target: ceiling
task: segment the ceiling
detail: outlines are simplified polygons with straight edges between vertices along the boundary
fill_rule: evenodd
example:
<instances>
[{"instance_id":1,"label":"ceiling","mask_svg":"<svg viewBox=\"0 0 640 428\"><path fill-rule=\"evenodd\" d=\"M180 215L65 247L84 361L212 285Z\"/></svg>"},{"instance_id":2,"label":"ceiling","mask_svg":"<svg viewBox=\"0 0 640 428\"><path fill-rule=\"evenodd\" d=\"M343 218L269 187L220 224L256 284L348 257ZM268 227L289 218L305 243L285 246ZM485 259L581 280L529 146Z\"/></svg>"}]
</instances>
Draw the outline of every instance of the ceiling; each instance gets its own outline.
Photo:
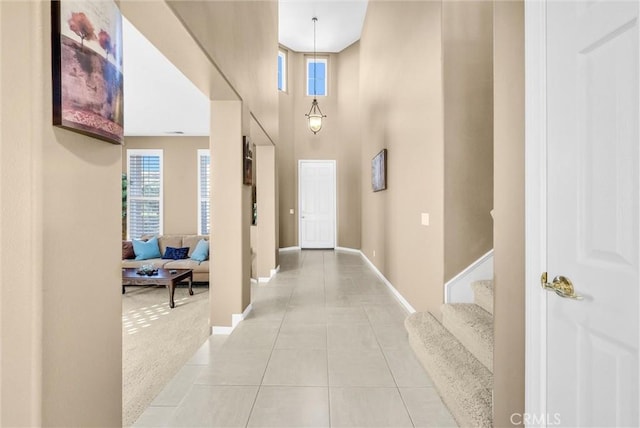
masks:
<instances>
[{"instance_id":1,"label":"ceiling","mask_svg":"<svg viewBox=\"0 0 640 428\"><path fill-rule=\"evenodd\" d=\"M124 90L124 107L126 118L124 126L125 136L169 136L173 135L196 136L209 136L209 100L128 21L123 19ZM349 46L360 38L368 1L365 0L279 0L279 43L297 52L313 52L313 16L318 18L316 33L317 52L336 53Z\"/></svg>"},{"instance_id":2,"label":"ceiling","mask_svg":"<svg viewBox=\"0 0 640 428\"><path fill-rule=\"evenodd\" d=\"M326 0L322 1L306 0L279 0L279 43L297 52L313 52L313 27L312 18L317 16L318 20L316 26L317 52L337 53L360 39L368 2L364 0Z\"/></svg>"}]
</instances>

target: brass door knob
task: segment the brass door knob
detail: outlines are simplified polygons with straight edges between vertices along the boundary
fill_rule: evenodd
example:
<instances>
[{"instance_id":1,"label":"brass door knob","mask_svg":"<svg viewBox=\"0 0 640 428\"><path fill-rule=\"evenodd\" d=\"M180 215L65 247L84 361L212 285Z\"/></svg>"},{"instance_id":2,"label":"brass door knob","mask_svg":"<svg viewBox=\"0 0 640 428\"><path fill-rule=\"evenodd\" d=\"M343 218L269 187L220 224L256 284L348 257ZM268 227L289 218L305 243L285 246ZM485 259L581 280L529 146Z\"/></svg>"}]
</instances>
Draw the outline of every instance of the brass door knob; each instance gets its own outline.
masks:
<instances>
[{"instance_id":1,"label":"brass door knob","mask_svg":"<svg viewBox=\"0 0 640 428\"><path fill-rule=\"evenodd\" d=\"M547 272L543 272L541 279L541 286L545 289L549 291L553 291L559 296L564 298L568 298L576 300L582 300L583 297L575 293L573 285L570 279L566 277L562 276L557 276L553 279L552 283L547 283Z\"/></svg>"}]
</instances>

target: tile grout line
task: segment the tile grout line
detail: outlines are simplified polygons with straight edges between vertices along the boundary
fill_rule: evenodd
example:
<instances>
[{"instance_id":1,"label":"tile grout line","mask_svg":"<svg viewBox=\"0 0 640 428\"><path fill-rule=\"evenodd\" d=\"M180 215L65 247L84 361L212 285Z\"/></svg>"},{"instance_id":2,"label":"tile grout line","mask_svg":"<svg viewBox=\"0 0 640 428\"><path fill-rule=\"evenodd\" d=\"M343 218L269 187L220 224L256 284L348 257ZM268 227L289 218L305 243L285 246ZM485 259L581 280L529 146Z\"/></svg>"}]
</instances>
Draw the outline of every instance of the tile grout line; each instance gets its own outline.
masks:
<instances>
[{"instance_id":1,"label":"tile grout line","mask_svg":"<svg viewBox=\"0 0 640 428\"><path fill-rule=\"evenodd\" d=\"M259 394L262 388L265 376L267 371L279 336L285 319L287 315L288 309L286 309L284 315L280 321L276 335L270 351L269 357L266 364L259 384L249 413L245 424L245 428L247 428L253 414L257 400ZM289 295L286 307L288 308L290 302L293 295L293 290ZM294 291L297 286L297 283L293 288ZM276 272L275 279L278 275Z\"/></svg>"},{"instance_id":2,"label":"tile grout line","mask_svg":"<svg viewBox=\"0 0 640 428\"><path fill-rule=\"evenodd\" d=\"M395 389L397 392L402 402L407 415L413 427L416 427L415 423L412 418L407 405L401 392L398 383L389 363L388 358L384 351L384 349L379 339L376 331L371 320L369 313L365 309L365 314L369 322L369 324L372 330L377 343L387 366L387 367L395 385Z\"/></svg>"},{"instance_id":3,"label":"tile grout line","mask_svg":"<svg viewBox=\"0 0 640 428\"><path fill-rule=\"evenodd\" d=\"M327 393L328 417L329 427L331 427L331 392L330 379L329 360L328 356L329 350L329 339L328 334L329 326L327 308L326 283L326 275L325 256L323 253L323 284L324 298L325 320L325 338L326 340L325 353L327 365Z\"/></svg>"}]
</instances>

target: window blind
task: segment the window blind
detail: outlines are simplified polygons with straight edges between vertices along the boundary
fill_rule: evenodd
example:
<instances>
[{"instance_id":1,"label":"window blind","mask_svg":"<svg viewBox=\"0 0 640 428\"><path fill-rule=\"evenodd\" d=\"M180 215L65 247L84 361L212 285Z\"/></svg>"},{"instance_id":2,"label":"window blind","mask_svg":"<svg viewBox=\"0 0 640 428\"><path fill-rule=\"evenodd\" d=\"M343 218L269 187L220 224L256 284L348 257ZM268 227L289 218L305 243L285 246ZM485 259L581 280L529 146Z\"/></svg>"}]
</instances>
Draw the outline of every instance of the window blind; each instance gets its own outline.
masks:
<instances>
[{"instance_id":1,"label":"window blind","mask_svg":"<svg viewBox=\"0 0 640 428\"><path fill-rule=\"evenodd\" d=\"M210 233L210 161L210 157L209 150L198 150L198 204L199 215L198 218L198 234L206 235Z\"/></svg>"},{"instance_id":2,"label":"window blind","mask_svg":"<svg viewBox=\"0 0 640 428\"><path fill-rule=\"evenodd\" d=\"M162 233L162 187L163 183L162 170L162 151L154 150L128 150L128 223L128 237L137 239L144 235L157 235Z\"/></svg>"}]
</instances>

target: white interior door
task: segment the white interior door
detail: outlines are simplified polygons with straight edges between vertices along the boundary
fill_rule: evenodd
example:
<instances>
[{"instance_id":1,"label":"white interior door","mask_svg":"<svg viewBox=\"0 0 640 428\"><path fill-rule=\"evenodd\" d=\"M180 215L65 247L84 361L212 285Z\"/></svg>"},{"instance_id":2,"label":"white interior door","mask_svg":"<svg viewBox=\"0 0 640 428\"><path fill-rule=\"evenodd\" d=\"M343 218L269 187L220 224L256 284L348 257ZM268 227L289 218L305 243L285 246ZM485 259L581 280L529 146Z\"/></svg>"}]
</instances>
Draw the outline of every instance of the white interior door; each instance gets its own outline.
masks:
<instances>
[{"instance_id":1,"label":"white interior door","mask_svg":"<svg viewBox=\"0 0 640 428\"><path fill-rule=\"evenodd\" d=\"M639 160L639 41L637 1L549 1L546 6L547 92L547 269L550 283L553 276L561 275L570 279L582 300L563 297L553 292L546 293L547 321L547 380L546 403L548 424L575 427L600 426L640 426L639 410L640 406L638 369L639 321Z\"/></svg>"},{"instance_id":2,"label":"white interior door","mask_svg":"<svg viewBox=\"0 0 640 428\"><path fill-rule=\"evenodd\" d=\"M300 248L334 248L336 232L336 178L336 161L315 161L300 160L299 165L299 238Z\"/></svg>"}]
</instances>

